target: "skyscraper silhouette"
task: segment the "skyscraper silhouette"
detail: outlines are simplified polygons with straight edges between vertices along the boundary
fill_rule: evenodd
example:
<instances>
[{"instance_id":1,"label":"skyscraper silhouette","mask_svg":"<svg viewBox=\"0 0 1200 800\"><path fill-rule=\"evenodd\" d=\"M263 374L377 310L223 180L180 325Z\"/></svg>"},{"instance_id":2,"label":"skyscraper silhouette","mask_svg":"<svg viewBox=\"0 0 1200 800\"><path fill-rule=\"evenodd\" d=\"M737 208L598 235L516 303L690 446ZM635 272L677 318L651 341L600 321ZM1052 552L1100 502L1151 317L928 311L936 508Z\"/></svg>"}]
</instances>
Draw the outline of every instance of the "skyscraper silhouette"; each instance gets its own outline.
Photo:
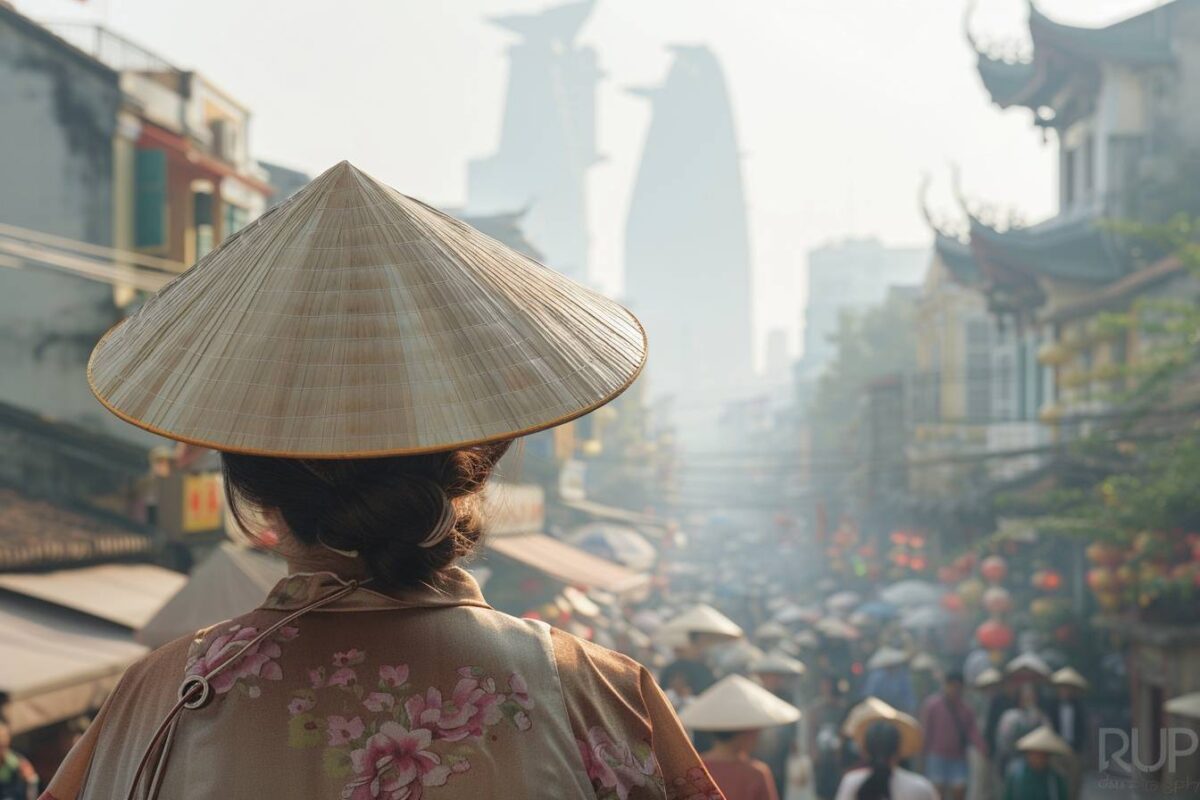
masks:
<instances>
[{"instance_id":1,"label":"skyscraper silhouette","mask_svg":"<svg viewBox=\"0 0 1200 800\"><path fill-rule=\"evenodd\" d=\"M699 433L716 418L721 402L737 397L752 377L752 342L750 249L738 144L725 80L718 60L706 46L673 46L674 60L665 82L658 88L632 90L652 101L652 116L630 206L625 243L626 291L630 302L645 324L652 344L648 372L652 396L671 395L674 415L682 430Z\"/></svg>"},{"instance_id":2,"label":"skyscraper silhouette","mask_svg":"<svg viewBox=\"0 0 1200 800\"><path fill-rule=\"evenodd\" d=\"M594 49L577 45L577 35L591 12L595 0L581 0L535 13L495 17L490 21L522 37L509 50L510 71L499 145L493 155L469 163L467 214L488 215L529 208L521 224L529 238L544 255L546 263L573 278L587 282L589 277L586 195L586 172L597 160L595 137L595 88L600 75Z\"/></svg>"}]
</instances>

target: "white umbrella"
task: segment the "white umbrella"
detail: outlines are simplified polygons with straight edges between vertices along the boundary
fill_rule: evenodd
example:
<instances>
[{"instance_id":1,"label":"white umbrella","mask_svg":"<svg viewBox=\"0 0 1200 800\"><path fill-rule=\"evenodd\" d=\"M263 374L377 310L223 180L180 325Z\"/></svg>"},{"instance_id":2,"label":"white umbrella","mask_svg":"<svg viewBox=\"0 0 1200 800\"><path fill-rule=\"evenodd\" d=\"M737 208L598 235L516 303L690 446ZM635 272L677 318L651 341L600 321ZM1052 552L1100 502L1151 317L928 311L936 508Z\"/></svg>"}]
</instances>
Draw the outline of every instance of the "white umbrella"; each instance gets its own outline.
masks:
<instances>
[{"instance_id":1,"label":"white umbrella","mask_svg":"<svg viewBox=\"0 0 1200 800\"><path fill-rule=\"evenodd\" d=\"M945 592L942 588L928 582L915 579L906 579L893 584L887 587L880 592L881 599L896 606L922 606L938 603Z\"/></svg>"},{"instance_id":2,"label":"white umbrella","mask_svg":"<svg viewBox=\"0 0 1200 800\"><path fill-rule=\"evenodd\" d=\"M912 630L927 630L941 627L949 623L951 619L950 614L938 606L922 606L907 611L901 615L899 622L901 627Z\"/></svg>"},{"instance_id":3,"label":"white umbrella","mask_svg":"<svg viewBox=\"0 0 1200 800\"><path fill-rule=\"evenodd\" d=\"M633 528L616 524L596 522L583 525L575 529L567 539L580 548L638 571L647 571L652 567L657 559L657 550L650 542Z\"/></svg>"}]
</instances>

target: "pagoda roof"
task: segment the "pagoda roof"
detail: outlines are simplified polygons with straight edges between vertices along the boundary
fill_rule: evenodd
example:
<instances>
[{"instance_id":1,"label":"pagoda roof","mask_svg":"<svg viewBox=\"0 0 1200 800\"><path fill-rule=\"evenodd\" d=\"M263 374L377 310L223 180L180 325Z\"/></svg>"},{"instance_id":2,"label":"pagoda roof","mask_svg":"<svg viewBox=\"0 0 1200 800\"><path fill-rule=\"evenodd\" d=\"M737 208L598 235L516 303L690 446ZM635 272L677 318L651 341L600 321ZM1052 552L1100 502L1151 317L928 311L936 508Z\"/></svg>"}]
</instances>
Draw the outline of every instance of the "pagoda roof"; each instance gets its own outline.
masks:
<instances>
[{"instance_id":1,"label":"pagoda roof","mask_svg":"<svg viewBox=\"0 0 1200 800\"><path fill-rule=\"evenodd\" d=\"M939 230L935 230L934 250L938 258L954 281L963 286L971 288L979 287L982 283L982 273L969 244Z\"/></svg>"},{"instance_id":2,"label":"pagoda roof","mask_svg":"<svg viewBox=\"0 0 1200 800\"><path fill-rule=\"evenodd\" d=\"M1025 58L1004 58L984 51L968 36L978 55L978 70L982 81L994 102L1003 108L1022 106L1038 111L1047 106L1054 107L1057 99L1071 83L1083 79L1085 86L1092 85L1099 78L1098 65L1112 63L1140 66L1174 63L1169 29L1171 20L1179 5L1193 3L1197 0L1174 0L1169 3L1108 26L1095 28L1069 25L1052 20L1030 1L1028 24L1032 46L1032 55ZM1039 124L1054 127L1057 119L1042 119Z\"/></svg>"},{"instance_id":3,"label":"pagoda roof","mask_svg":"<svg viewBox=\"0 0 1200 800\"><path fill-rule=\"evenodd\" d=\"M1056 218L1036 226L1001 230L973 216L970 221L971 250L986 272L994 276L998 272L1017 272L1034 276L1069 281L1102 284L1120 278L1129 271L1129 261L1113 236L1094 214L1066 219Z\"/></svg>"}]
</instances>

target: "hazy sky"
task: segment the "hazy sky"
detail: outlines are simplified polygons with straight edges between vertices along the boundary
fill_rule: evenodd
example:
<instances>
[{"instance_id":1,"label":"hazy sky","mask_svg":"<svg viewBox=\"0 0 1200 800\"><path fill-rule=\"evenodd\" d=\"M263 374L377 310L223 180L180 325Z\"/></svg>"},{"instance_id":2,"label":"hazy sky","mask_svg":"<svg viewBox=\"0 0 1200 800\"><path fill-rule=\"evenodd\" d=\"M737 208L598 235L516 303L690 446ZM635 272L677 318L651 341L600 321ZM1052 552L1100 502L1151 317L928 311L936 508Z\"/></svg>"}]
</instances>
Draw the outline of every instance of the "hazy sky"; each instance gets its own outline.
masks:
<instances>
[{"instance_id":1,"label":"hazy sky","mask_svg":"<svg viewBox=\"0 0 1200 800\"><path fill-rule=\"evenodd\" d=\"M1019 209L1031 220L1052 212L1053 155L1023 111L1001 112L990 105L979 83L963 28L964 0L600 0L581 37L596 48L605 74L599 97L599 147L608 159L591 172L593 269L603 289L619 294L625 215L649 115L645 101L625 93L625 87L657 84L666 76L668 43L707 43L719 55L729 81L744 160L755 267L757 328L798 325L805 252L816 245L850 235L875 235L892 244L921 244L930 238L916 206L921 174L933 173L935 207L951 213L950 164L959 164L968 196ZM505 48L513 36L485 22L489 15L542 9L548 0L342 0L336 3L307 0L89 0L15 0L19 10L41 20L106 18L108 26L181 67L199 70L254 111L251 144L256 156L316 173L345 157L404 192L446 206L464 202L467 159L490 153L497 139L506 75ZM1157 4L1152 0L1042 0L1043 11L1068 22L1099 25ZM978 0L971 28L984 40L1017 39L1024 33L1025 0Z\"/></svg>"}]
</instances>

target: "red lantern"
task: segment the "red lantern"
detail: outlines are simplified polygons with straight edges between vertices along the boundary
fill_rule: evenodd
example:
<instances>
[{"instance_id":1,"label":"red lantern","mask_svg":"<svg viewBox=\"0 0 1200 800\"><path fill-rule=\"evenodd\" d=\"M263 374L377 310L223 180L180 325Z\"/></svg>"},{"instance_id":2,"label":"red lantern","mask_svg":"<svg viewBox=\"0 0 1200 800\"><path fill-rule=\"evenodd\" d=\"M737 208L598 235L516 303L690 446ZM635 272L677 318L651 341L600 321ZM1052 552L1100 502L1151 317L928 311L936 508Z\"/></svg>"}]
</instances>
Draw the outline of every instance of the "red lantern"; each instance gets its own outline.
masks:
<instances>
[{"instance_id":1,"label":"red lantern","mask_svg":"<svg viewBox=\"0 0 1200 800\"><path fill-rule=\"evenodd\" d=\"M958 581L959 575L953 566L943 566L938 569L937 575L940 582L948 585L956 583Z\"/></svg>"},{"instance_id":2,"label":"red lantern","mask_svg":"<svg viewBox=\"0 0 1200 800\"><path fill-rule=\"evenodd\" d=\"M1088 560L1097 565L1106 566L1117 566L1122 562L1124 555L1121 549L1113 545L1101 542L1094 542L1086 548L1086 555Z\"/></svg>"},{"instance_id":3,"label":"red lantern","mask_svg":"<svg viewBox=\"0 0 1200 800\"><path fill-rule=\"evenodd\" d=\"M922 556L912 556L909 563L910 568L915 571L924 571L928 565L926 558Z\"/></svg>"},{"instance_id":4,"label":"red lantern","mask_svg":"<svg viewBox=\"0 0 1200 800\"><path fill-rule=\"evenodd\" d=\"M941 598L941 604L944 609L951 612L962 612L965 608L965 603L962 597L956 594L948 593Z\"/></svg>"},{"instance_id":5,"label":"red lantern","mask_svg":"<svg viewBox=\"0 0 1200 800\"><path fill-rule=\"evenodd\" d=\"M983 603L984 607L990 614L997 615L1001 615L1009 612L1012 608L1012 599L1010 593L1004 588L997 586L992 586L985 591L983 597Z\"/></svg>"},{"instance_id":6,"label":"red lantern","mask_svg":"<svg viewBox=\"0 0 1200 800\"><path fill-rule=\"evenodd\" d=\"M1007 625L996 620L988 620L979 626L976 632L976 637L981 645L986 649L996 651L1005 650L1013 644L1013 632Z\"/></svg>"},{"instance_id":7,"label":"red lantern","mask_svg":"<svg viewBox=\"0 0 1200 800\"><path fill-rule=\"evenodd\" d=\"M924 536L915 533L910 535L908 543L910 547L917 549L923 548L925 545L925 540Z\"/></svg>"},{"instance_id":8,"label":"red lantern","mask_svg":"<svg viewBox=\"0 0 1200 800\"><path fill-rule=\"evenodd\" d=\"M983 560L980 566L980 572L984 579L993 584L997 584L1003 581L1007 574L1007 565L1005 560L999 556L993 555Z\"/></svg>"},{"instance_id":9,"label":"red lantern","mask_svg":"<svg viewBox=\"0 0 1200 800\"><path fill-rule=\"evenodd\" d=\"M1033 575L1032 582L1035 588L1048 592L1054 592L1061 588L1063 580L1061 573L1054 570L1040 570Z\"/></svg>"},{"instance_id":10,"label":"red lantern","mask_svg":"<svg viewBox=\"0 0 1200 800\"><path fill-rule=\"evenodd\" d=\"M905 531L900 530L894 531L890 534L890 540L894 545L903 546L907 544L908 540L908 535Z\"/></svg>"},{"instance_id":11,"label":"red lantern","mask_svg":"<svg viewBox=\"0 0 1200 800\"><path fill-rule=\"evenodd\" d=\"M1110 591L1117 587L1118 583L1116 576L1113 570L1107 567L1099 566L1088 571L1086 579L1088 585L1094 592L1101 593Z\"/></svg>"}]
</instances>

